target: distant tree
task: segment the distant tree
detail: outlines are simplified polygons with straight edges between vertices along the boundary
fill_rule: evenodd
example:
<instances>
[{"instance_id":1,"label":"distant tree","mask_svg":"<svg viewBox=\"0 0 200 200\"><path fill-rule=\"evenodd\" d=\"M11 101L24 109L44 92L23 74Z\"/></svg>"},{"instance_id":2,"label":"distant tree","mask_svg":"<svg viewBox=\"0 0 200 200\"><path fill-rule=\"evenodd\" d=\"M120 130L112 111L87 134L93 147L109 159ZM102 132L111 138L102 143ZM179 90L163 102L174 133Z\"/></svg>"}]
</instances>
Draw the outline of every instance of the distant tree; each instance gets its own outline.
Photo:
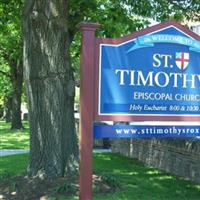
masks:
<instances>
[{"instance_id":1,"label":"distant tree","mask_svg":"<svg viewBox=\"0 0 200 200\"><path fill-rule=\"evenodd\" d=\"M1 117L4 117L6 121L7 122L11 122L11 118L12 102L12 90L11 77L9 75L9 67L7 65L3 64L2 60L0 58L0 67L1 65L0 74L0 103Z\"/></svg>"},{"instance_id":2,"label":"distant tree","mask_svg":"<svg viewBox=\"0 0 200 200\"><path fill-rule=\"evenodd\" d=\"M12 110L11 115L11 129L22 129L21 114L21 97L22 93L23 75L22 49L21 25L21 13L20 9L22 9L23 4L23 0L11 0L9 1L2 1L0 5L0 30L1 28L0 37L0 71L1 75L6 76L10 80L12 87L10 90L9 94L5 99L4 97L5 102L5 106L8 105L10 106L6 108L8 111ZM10 100L12 100L11 107L10 104ZM1 81L0 84L4 84ZM5 71L5 66L7 67Z\"/></svg>"}]
</instances>

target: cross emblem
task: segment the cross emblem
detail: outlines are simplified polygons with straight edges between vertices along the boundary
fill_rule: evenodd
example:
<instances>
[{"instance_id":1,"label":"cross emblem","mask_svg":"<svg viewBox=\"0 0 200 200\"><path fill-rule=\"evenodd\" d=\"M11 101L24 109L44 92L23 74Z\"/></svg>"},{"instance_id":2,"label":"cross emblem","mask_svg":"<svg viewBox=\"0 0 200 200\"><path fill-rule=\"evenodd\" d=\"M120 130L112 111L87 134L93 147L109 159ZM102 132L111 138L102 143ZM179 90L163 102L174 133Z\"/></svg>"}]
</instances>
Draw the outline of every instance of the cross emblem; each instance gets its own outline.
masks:
<instances>
[{"instance_id":1,"label":"cross emblem","mask_svg":"<svg viewBox=\"0 0 200 200\"><path fill-rule=\"evenodd\" d=\"M182 70L186 69L187 65L188 67L189 61L189 53L181 52L177 52L176 55L176 61L175 61L178 68Z\"/></svg>"}]
</instances>

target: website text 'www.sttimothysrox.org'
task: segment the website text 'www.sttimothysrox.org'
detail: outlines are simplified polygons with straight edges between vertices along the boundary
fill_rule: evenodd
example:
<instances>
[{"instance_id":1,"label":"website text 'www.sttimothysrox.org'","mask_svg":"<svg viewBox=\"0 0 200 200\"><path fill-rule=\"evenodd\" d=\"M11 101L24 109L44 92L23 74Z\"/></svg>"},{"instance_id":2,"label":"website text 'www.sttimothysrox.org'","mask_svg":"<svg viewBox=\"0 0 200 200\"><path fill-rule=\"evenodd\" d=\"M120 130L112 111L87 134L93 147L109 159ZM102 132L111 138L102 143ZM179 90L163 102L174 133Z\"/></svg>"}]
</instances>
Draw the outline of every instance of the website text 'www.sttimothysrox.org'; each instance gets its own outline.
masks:
<instances>
[{"instance_id":1,"label":"website text 'www.sttimothysrox.org'","mask_svg":"<svg viewBox=\"0 0 200 200\"><path fill-rule=\"evenodd\" d=\"M200 136L200 126L129 126L131 127L121 128L115 128L115 133L118 135L141 135L147 136L149 135L172 136L178 135L176 136L187 135L193 135Z\"/></svg>"}]
</instances>

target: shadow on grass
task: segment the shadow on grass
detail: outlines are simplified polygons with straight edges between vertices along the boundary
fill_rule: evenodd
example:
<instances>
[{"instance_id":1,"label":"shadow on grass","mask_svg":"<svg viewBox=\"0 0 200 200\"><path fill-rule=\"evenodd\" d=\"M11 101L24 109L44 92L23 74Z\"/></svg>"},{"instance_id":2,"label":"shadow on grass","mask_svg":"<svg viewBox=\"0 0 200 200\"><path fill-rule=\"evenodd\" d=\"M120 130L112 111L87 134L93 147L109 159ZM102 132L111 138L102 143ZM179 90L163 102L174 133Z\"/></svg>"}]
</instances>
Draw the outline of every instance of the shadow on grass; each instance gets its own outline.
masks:
<instances>
[{"instance_id":1,"label":"shadow on grass","mask_svg":"<svg viewBox=\"0 0 200 200\"><path fill-rule=\"evenodd\" d=\"M108 173L117 176L120 180L122 187L122 191L116 194L113 194L111 199L124 200L126 199L151 200L196 200L200 199L200 185L182 179L154 168L144 166L141 162L115 154L96 154L94 157L94 173L101 173L102 169L106 173ZM99 196L97 199L101 199Z\"/></svg>"},{"instance_id":2,"label":"shadow on grass","mask_svg":"<svg viewBox=\"0 0 200 200\"><path fill-rule=\"evenodd\" d=\"M28 128L21 129L17 130L8 129L4 128L5 129L0 129L0 134L4 134L13 133L23 133L28 134L29 130Z\"/></svg>"},{"instance_id":3,"label":"shadow on grass","mask_svg":"<svg viewBox=\"0 0 200 200\"><path fill-rule=\"evenodd\" d=\"M10 130L11 128L11 124L9 121L8 123L4 121L0 121L0 130L7 129L5 130ZM29 122L27 121L22 121L22 122L24 129L29 129Z\"/></svg>"},{"instance_id":4,"label":"shadow on grass","mask_svg":"<svg viewBox=\"0 0 200 200\"><path fill-rule=\"evenodd\" d=\"M189 182L154 168L144 166L142 163L136 160L124 157L117 154L108 153L100 154L93 154L93 170L95 174L106 174L117 178L120 184L120 190L116 192L110 193L106 195L101 194L94 194L93 200L199 200L200 194L200 185ZM4 178L19 174L25 172L27 165L28 158L28 154L21 155L8 156L0 158L0 177L3 176ZM79 197L75 196L71 198L71 200L77 199ZM64 197L58 200L70 200Z\"/></svg>"},{"instance_id":5,"label":"shadow on grass","mask_svg":"<svg viewBox=\"0 0 200 200\"><path fill-rule=\"evenodd\" d=\"M30 135L29 133L28 122L23 122L25 129L17 130L11 130L10 127L11 127L10 123L6 123L2 121L0 121L0 139L1 137L0 149L29 149L29 139Z\"/></svg>"}]
</instances>

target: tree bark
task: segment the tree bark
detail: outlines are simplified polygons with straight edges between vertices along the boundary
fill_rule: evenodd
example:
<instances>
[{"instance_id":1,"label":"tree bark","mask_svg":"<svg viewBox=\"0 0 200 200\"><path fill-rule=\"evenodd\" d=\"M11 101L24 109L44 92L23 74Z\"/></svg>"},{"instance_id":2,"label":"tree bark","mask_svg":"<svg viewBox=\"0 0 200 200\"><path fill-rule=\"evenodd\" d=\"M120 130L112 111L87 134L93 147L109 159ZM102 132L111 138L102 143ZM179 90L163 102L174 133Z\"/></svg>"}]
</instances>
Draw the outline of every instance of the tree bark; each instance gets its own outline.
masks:
<instances>
[{"instance_id":1,"label":"tree bark","mask_svg":"<svg viewBox=\"0 0 200 200\"><path fill-rule=\"evenodd\" d=\"M31 136L30 139L30 161L28 171L30 176L42 175L51 178L65 175L66 168L70 166L73 168L78 158L78 152L77 137L75 133L74 106L74 80L72 70L70 66L69 47L70 43L67 25L67 0L61 0L57 1L55 0L28 0L24 10L23 24L24 40L24 76L28 99L30 127Z\"/></svg>"},{"instance_id":2,"label":"tree bark","mask_svg":"<svg viewBox=\"0 0 200 200\"><path fill-rule=\"evenodd\" d=\"M6 123L7 123L11 122L11 118L12 108L12 97L7 97L6 100L5 107L4 111L5 109L5 119Z\"/></svg>"},{"instance_id":3,"label":"tree bark","mask_svg":"<svg viewBox=\"0 0 200 200\"><path fill-rule=\"evenodd\" d=\"M16 65L12 66L12 70L11 70L13 90L12 103L12 110L11 125L11 129L19 129L23 128L21 117L21 99L22 93L23 75L23 69L21 65L15 64Z\"/></svg>"}]
</instances>

